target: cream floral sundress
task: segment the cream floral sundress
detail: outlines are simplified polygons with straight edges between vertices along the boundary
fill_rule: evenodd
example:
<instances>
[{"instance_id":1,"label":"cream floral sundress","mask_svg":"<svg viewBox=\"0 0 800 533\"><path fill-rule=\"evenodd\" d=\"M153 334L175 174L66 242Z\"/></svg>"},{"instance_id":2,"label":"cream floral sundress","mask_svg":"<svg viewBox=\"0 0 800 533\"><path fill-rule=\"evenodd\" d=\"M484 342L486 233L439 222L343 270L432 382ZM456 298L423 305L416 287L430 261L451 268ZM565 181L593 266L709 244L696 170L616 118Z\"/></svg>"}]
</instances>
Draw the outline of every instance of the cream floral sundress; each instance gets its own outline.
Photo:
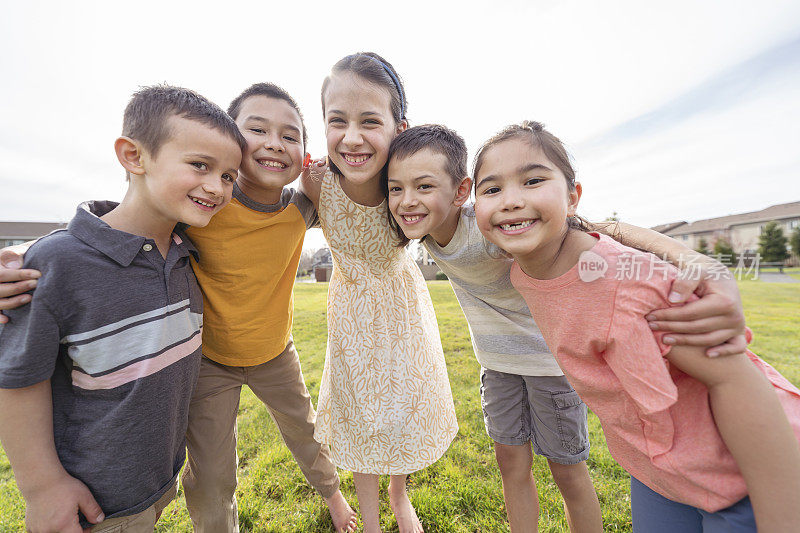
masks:
<instances>
[{"instance_id":1,"label":"cream floral sundress","mask_svg":"<svg viewBox=\"0 0 800 533\"><path fill-rule=\"evenodd\" d=\"M350 200L341 188L339 176L329 171L324 175L319 204L320 220L333 257L333 270L328 292L328 342L318 404L315 439L330 446L334 462L341 468L360 473L385 474L407 474L429 466L443 455L457 432L457 422L435 314L425 282L419 269L405 249L397 246L398 241L388 224L386 201L376 207L363 206Z\"/></svg>"}]
</instances>

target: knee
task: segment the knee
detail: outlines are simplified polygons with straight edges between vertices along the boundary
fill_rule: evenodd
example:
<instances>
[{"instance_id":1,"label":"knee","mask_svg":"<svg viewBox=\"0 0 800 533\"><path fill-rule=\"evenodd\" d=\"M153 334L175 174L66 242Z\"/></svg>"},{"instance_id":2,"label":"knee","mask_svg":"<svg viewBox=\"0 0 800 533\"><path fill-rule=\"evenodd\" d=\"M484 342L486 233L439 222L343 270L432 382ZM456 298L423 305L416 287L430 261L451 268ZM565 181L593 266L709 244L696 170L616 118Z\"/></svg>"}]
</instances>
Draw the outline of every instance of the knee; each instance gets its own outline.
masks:
<instances>
[{"instance_id":1,"label":"knee","mask_svg":"<svg viewBox=\"0 0 800 533\"><path fill-rule=\"evenodd\" d=\"M578 490L586 486L587 482L591 487L591 481L588 474L588 470L585 462L569 465L565 465L548 461L554 481L562 492L566 490Z\"/></svg>"},{"instance_id":2,"label":"knee","mask_svg":"<svg viewBox=\"0 0 800 533\"><path fill-rule=\"evenodd\" d=\"M187 464L185 468L181 479L181 483L187 498L212 501L218 500L232 498L235 492L237 485L237 481L235 469L231 473L230 469L212 468L192 468L192 465Z\"/></svg>"},{"instance_id":3,"label":"knee","mask_svg":"<svg viewBox=\"0 0 800 533\"><path fill-rule=\"evenodd\" d=\"M515 478L526 479L531 476L532 456L529 445L516 446L495 444L495 455L501 475L505 479L513 479Z\"/></svg>"}]
</instances>

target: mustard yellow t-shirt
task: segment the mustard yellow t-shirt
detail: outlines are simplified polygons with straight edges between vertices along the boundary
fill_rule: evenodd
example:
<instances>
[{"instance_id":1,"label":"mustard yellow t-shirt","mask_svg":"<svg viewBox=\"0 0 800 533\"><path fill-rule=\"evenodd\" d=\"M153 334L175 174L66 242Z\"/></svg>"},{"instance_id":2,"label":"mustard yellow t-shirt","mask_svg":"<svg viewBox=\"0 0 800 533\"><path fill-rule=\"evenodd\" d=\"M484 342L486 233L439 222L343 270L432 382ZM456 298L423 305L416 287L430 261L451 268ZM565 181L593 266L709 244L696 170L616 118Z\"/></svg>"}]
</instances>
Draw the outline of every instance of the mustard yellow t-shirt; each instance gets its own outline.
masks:
<instances>
[{"instance_id":1,"label":"mustard yellow t-shirt","mask_svg":"<svg viewBox=\"0 0 800 533\"><path fill-rule=\"evenodd\" d=\"M190 228L186 231L199 252L199 261L192 260L195 273L202 290L204 299L203 354L212 360L230 366L254 366L268 361L283 352L291 337L293 310L293 287L306 229L316 223L317 217L312 203L301 192L284 188L279 203L270 205L260 204L245 196L236 184L230 203L212 218L207 227Z\"/></svg>"}]
</instances>

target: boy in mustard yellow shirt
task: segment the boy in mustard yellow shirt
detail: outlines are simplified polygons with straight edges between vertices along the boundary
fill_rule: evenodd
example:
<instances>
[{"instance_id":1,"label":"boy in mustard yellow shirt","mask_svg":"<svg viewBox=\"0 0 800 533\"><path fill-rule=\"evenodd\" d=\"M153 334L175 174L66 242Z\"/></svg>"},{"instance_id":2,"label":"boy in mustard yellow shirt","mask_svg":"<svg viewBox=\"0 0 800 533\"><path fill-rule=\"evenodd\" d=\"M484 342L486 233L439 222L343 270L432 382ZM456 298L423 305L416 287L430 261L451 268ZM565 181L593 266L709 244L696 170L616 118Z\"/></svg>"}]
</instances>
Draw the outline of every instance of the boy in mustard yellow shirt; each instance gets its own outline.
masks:
<instances>
[{"instance_id":1,"label":"boy in mustard yellow shirt","mask_svg":"<svg viewBox=\"0 0 800 533\"><path fill-rule=\"evenodd\" d=\"M205 228L190 228L187 233L201 253L199 261L192 264L204 295L203 357L197 386L190 407L187 435L188 460L182 480L188 508L196 532L238 532L235 492L237 463L235 426L241 388L245 383L264 402L306 479L325 499L337 531L355 531L356 517L339 490L339 479L326 447L313 439L316 414L301 373L300 363L292 339L293 289L305 231L318 220L313 205L302 193L284 187L301 174L305 153L306 131L299 108L289 94L273 84L259 83L248 88L232 102L228 110L248 142L230 203Z\"/></svg>"}]
</instances>

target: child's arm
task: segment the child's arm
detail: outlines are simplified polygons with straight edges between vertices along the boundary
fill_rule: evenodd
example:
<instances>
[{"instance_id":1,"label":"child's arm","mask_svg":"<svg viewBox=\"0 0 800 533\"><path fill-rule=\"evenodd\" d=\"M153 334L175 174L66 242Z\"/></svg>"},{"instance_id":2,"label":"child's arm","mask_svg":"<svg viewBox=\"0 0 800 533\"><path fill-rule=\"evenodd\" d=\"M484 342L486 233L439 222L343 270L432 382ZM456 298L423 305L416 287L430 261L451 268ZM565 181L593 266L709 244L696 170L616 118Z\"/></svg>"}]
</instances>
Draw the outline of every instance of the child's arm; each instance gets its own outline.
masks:
<instances>
[{"instance_id":1,"label":"child's arm","mask_svg":"<svg viewBox=\"0 0 800 533\"><path fill-rule=\"evenodd\" d=\"M800 523L800 446L771 384L743 352L721 360L702 357L702 348L675 345L666 357L678 368L702 382L708 387L711 407L719 432L734 458L745 479L760 533L795 531Z\"/></svg>"},{"instance_id":2,"label":"child's arm","mask_svg":"<svg viewBox=\"0 0 800 533\"><path fill-rule=\"evenodd\" d=\"M653 311L647 316L652 329L671 332L664 340L668 344L710 347L705 352L710 356L735 354L743 352L747 345L744 335L744 316L737 284L726 268L715 260L688 248L673 239L655 231L617 222L612 224L599 223L591 225L590 229L601 232L628 246L648 251L675 264L685 264L697 265L697 270L686 270L689 275L674 281L670 298L671 303L686 302L693 292L697 293L700 299L680 307L667 308Z\"/></svg>"},{"instance_id":3,"label":"child's arm","mask_svg":"<svg viewBox=\"0 0 800 533\"><path fill-rule=\"evenodd\" d=\"M5 323L9 320L1 311L15 308L30 302L31 296L25 293L36 286L36 281L41 275L39 271L28 269L21 269L24 254L33 242L33 241L20 245L3 248L0 252L0 325Z\"/></svg>"},{"instance_id":4,"label":"child's arm","mask_svg":"<svg viewBox=\"0 0 800 533\"><path fill-rule=\"evenodd\" d=\"M90 522L99 523L104 519L102 511L89 490L82 482L70 476L64 469L59 460L54 446L51 389L49 380L28 387L16 389L0 389L0 440L12 466L17 484L26 502L26 530L36 533L42 531L82 532L78 520L78 510L82 512Z\"/></svg>"},{"instance_id":5,"label":"child's arm","mask_svg":"<svg viewBox=\"0 0 800 533\"><path fill-rule=\"evenodd\" d=\"M311 200L316 210L318 210L322 179L327 169L327 157L323 159L312 161L309 167L302 172L300 178L301 180L299 189Z\"/></svg>"}]
</instances>

